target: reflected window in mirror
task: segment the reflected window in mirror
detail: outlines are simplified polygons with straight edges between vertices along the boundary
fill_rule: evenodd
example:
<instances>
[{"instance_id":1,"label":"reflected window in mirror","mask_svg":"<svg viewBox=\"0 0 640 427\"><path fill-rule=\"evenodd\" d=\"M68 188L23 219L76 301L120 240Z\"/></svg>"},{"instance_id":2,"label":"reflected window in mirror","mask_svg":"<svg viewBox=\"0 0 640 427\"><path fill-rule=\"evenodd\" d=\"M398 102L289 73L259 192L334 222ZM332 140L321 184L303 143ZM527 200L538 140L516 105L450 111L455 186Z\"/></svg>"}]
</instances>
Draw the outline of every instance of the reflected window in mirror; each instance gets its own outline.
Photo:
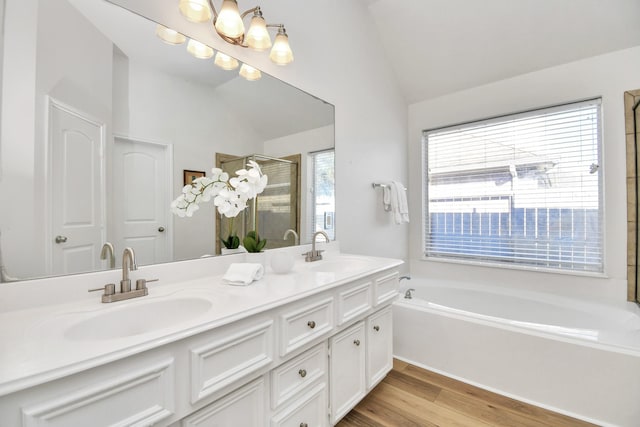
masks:
<instances>
[{"instance_id":1,"label":"reflected window in mirror","mask_svg":"<svg viewBox=\"0 0 640 427\"><path fill-rule=\"evenodd\" d=\"M309 211L312 214L310 223L311 227L308 231L309 235L309 241L314 233L318 231L325 231L331 240L335 240L335 228L334 224L335 214L335 174L334 149L330 149L312 153L309 154L309 169L312 175L310 193L311 205Z\"/></svg>"}]
</instances>

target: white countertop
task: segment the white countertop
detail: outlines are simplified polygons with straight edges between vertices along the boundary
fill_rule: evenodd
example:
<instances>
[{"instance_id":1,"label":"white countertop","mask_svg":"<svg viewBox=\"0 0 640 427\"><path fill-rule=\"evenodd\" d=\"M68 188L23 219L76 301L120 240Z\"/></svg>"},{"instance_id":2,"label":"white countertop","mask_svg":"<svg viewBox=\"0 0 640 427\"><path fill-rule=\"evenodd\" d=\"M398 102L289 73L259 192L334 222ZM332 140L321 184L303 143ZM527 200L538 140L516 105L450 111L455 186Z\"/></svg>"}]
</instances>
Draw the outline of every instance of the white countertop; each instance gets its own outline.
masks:
<instances>
[{"instance_id":1,"label":"white countertop","mask_svg":"<svg viewBox=\"0 0 640 427\"><path fill-rule=\"evenodd\" d=\"M220 263L214 274L170 283L163 282L148 284L150 295L121 302L101 304L99 291L88 298L84 295L86 286L77 290L84 298L7 311L0 314L0 396L17 391L167 344L329 289L374 273L401 265L402 260L333 253L328 253L323 261L307 263L297 258L291 273L277 274L267 268L263 278L247 286L232 286L221 283L227 264ZM188 319L146 332L136 333L121 337L69 337L68 331L74 326L110 312L133 309L145 312L143 305L152 304L173 299L201 302L202 311ZM319 271L322 264L337 260L351 261L357 267L334 272Z\"/></svg>"}]
</instances>

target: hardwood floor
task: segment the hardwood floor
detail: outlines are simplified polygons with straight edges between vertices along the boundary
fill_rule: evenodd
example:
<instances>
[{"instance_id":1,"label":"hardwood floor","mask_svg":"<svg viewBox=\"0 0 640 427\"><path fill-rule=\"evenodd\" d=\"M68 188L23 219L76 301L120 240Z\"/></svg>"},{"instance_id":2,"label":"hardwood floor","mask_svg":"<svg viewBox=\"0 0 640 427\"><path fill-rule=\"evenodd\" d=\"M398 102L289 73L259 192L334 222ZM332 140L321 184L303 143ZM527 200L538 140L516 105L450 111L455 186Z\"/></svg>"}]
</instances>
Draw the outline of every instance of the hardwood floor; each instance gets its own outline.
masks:
<instances>
[{"instance_id":1,"label":"hardwood floor","mask_svg":"<svg viewBox=\"0 0 640 427\"><path fill-rule=\"evenodd\" d=\"M389 427L412 426L427 427L431 426L454 427L465 426L482 427L493 426L534 427L551 426L555 427L592 426L594 425L508 398L408 364L394 359L394 367L384 380L336 426L341 427Z\"/></svg>"}]
</instances>

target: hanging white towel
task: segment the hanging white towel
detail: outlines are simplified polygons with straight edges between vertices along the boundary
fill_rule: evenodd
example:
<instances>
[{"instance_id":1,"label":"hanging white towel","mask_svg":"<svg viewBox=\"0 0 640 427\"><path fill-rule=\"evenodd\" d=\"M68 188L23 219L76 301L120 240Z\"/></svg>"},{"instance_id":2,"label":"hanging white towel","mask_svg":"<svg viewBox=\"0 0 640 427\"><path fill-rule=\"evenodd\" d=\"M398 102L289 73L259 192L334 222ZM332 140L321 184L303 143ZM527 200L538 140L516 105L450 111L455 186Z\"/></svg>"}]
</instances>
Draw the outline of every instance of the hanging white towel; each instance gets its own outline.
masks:
<instances>
[{"instance_id":1,"label":"hanging white towel","mask_svg":"<svg viewBox=\"0 0 640 427\"><path fill-rule=\"evenodd\" d=\"M408 205L406 195L406 191L403 184L392 180L391 184L386 184L383 188L383 203L385 211L391 211L393 215L396 224L409 223L409 218Z\"/></svg>"},{"instance_id":2,"label":"hanging white towel","mask_svg":"<svg viewBox=\"0 0 640 427\"><path fill-rule=\"evenodd\" d=\"M223 278L223 283L231 285L246 286L256 280L260 280L263 276L264 272L264 268L262 264L258 263L232 263L227 270Z\"/></svg>"}]
</instances>

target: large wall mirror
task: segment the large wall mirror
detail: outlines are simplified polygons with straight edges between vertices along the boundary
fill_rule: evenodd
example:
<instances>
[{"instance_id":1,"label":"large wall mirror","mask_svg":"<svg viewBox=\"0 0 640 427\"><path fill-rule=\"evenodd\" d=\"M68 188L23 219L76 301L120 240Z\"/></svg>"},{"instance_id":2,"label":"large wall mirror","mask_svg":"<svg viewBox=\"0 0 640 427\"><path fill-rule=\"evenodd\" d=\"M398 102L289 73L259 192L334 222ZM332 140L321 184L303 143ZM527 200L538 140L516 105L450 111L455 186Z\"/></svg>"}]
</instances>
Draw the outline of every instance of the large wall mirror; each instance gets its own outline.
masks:
<instances>
[{"instance_id":1,"label":"large wall mirror","mask_svg":"<svg viewBox=\"0 0 640 427\"><path fill-rule=\"evenodd\" d=\"M20 280L112 268L109 259L100 260L102 245L108 241L115 247L116 268L124 246L134 247L141 265L197 258L216 253L216 216L212 202L203 205L191 219L172 216L168 205L180 192L186 178L214 168L217 154L279 158L299 155L299 232L302 242L308 241L314 220L314 161L320 153L332 153L334 142L334 106L263 73L261 79L252 82L238 76L238 70L226 71L214 65L213 59L196 59L186 51L186 45L168 45L155 36L157 23L103 0L4 0L4 27L0 156L0 281ZM295 209L280 203L280 209ZM329 226L334 223L331 211Z\"/></svg>"}]
</instances>

